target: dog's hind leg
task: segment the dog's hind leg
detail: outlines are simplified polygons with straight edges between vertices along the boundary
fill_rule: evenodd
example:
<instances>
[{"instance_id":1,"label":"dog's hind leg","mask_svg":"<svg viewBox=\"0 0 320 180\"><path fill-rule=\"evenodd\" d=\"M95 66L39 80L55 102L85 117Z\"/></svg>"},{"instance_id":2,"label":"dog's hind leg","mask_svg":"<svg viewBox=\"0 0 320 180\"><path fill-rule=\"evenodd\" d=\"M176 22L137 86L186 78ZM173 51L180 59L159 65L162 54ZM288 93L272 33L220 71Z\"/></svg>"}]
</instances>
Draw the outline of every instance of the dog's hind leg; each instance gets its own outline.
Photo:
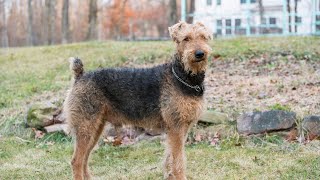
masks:
<instances>
[{"instance_id":1,"label":"dog's hind leg","mask_svg":"<svg viewBox=\"0 0 320 180\"><path fill-rule=\"evenodd\" d=\"M71 162L73 171L73 176L75 180L91 179L90 178L90 174L88 168L88 162L90 154L92 150L96 144L104 128L105 123L101 116L99 117L94 119L88 120L83 119L76 122L76 128L74 125L75 140L75 144L73 157Z\"/></svg>"},{"instance_id":2,"label":"dog's hind leg","mask_svg":"<svg viewBox=\"0 0 320 180\"><path fill-rule=\"evenodd\" d=\"M91 134L91 137L87 145L87 147L85 151L84 158L84 167L83 165L84 171L84 179L89 180L91 179L90 172L88 166L88 162L90 154L92 150L98 141L101 134L104 128L104 123L102 122L98 124L96 128L95 126L95 132ZM100 121L102 120L97 120Z\"/></svg>"},{"instance_id":3,"label":"dog's hind leg","mask_svg":"<svg viewBox=\"0 0 320 180\"><path fill-rule=\"evenodd\" d=\"M80 133L77 133L75 138L76 140L74 148L74 151L71 163L72 167L73 174L73 178L76 180L83 180L84 178L84 160L88 143L87 142L90 137L90 136L81 135Z\"/></svg>"}]
</instances>

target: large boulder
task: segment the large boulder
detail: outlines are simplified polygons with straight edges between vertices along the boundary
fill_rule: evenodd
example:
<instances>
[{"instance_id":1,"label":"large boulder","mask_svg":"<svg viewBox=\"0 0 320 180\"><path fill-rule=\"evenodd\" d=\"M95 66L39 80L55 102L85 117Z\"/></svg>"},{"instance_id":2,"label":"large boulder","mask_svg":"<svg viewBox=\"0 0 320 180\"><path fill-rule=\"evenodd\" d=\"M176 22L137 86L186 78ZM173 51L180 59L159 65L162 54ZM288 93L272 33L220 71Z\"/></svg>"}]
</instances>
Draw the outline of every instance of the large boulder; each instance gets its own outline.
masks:
<instances>
[{"instance_id":1,"label":"large boulder","mask_svg":"<svg viewBox=\"0 0 320 180\"><path fill-rule=\"evenodd\" d=\"M239 133L248 135L251 134L257 134L272 131L289 129L295 126L296 114L293 112L284 111L278 110L273 110L269 111L260 112L260 111L255 112L251 112L245 113L238 118L237 121L237 129Z\"/></svg>"},{"instance_id":2,"label":"large boulder","mask_svg":"<svg viewBox=\"0 0 320 180\"><path fill-rule=\"evenodd\" d=\"M316 116L312 115L314 116L308 116L303 119L303 121L302 126L304 130L305 130L309 133L313 135L320 136L320 116Z\"/></svg>"},{"instance_id":3,"label":"large boulder","mask_svg":"<svg viewBox=\"0 0 320 180\"><path fill-rule=\"evenodd\" d=\"M47 126L59 123L63 123L65 121L65 117L60 108L56 105L48 101L49 102L36 103L30 106L29 107L27 111L26 120L26 127L31 127L35 128L40 129Z\"/></svg>"}]
</instances>

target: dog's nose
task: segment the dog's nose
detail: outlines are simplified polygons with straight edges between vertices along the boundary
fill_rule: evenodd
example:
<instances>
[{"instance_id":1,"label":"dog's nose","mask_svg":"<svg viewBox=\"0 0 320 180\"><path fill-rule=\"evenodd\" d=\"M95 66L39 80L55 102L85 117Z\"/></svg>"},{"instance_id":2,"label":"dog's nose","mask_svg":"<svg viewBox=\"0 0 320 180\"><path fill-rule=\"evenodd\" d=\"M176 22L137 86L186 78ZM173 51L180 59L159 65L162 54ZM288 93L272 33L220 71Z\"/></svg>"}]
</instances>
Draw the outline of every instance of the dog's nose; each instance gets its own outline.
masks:
<instances>
[{"instance_id":1,"label":"dog's nose","mask_svg":"<svg viewBox=\"0 0 320 180\"><path fill-rule=\"evenodd\" d=\"M196 50L195 55L196 58L203 58L204 54L205 53L201 50Z\"/></svg>"}]
</instances>

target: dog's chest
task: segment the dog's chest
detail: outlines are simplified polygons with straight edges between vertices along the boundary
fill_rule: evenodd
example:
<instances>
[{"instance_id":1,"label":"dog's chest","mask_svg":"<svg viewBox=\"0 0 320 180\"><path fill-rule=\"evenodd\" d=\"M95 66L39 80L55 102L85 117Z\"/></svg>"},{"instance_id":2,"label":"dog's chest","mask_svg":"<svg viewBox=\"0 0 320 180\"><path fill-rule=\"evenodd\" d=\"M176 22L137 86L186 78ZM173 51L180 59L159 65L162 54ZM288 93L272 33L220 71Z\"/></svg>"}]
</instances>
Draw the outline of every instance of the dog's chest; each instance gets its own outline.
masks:
<instances>
[{"instance_id":1,"label":"dog's chest","mask_svg":"<svg viewBox=\"0 0 320 180\"><path fill-rule=\"evenodd\" d=\"M195 96L190 96L186 95L179 91L175 88L169 83L162 95L160 100L161 102L161 108L162 114L166 122L166 119L177 123L180 122L184 122L191 123L197 121L202 111L204 102L203 97L202 95L201 97Z\"/></svg>"}]
</instances>

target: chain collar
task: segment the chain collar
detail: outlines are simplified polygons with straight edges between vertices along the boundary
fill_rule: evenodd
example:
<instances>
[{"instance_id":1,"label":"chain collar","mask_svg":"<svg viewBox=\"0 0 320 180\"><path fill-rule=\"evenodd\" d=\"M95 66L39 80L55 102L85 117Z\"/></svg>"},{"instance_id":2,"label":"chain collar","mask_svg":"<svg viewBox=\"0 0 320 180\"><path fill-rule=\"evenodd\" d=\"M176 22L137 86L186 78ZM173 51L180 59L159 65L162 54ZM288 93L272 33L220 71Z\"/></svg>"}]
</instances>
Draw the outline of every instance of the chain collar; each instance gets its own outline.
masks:
<instances>
[{"instance_id":1,"label":"chain collar","mask_svg":"<svg viewBox=\"0 0 320 180\"><path fill-rule=\"evenodd\" d=\"M177 80L184 84L186 86L193 89L198 92L202 91L201 90L201 87L199 85L195 85L195 86L190 85L184 81L178 76L174 70L174 68L172 65L172 72L174 76L175 76Z\"/></svg>"}]
</instances>

